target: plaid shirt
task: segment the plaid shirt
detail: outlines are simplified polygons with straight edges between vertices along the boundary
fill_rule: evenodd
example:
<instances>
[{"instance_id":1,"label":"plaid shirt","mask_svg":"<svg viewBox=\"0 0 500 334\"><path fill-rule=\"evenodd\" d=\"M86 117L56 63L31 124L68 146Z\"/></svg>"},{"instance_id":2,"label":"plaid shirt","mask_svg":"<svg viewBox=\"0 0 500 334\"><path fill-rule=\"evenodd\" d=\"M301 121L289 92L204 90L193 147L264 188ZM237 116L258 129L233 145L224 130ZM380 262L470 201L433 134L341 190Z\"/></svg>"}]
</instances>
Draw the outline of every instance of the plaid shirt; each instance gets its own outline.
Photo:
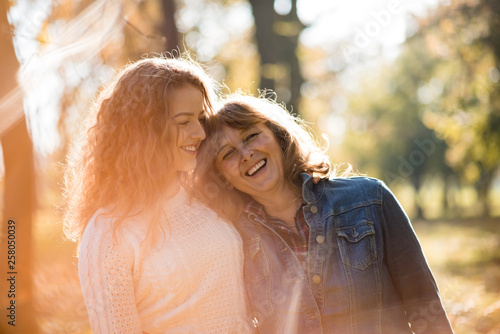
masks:
<instances>
[{"instance_id":1,"label":"plaid shirt","mask_svg":"<svg viewBox=\"0 0 500 334\"><path fill-rule=\"evenodd\" d=\"M305 220L302 208L307 204L303 201L299 207L295 215L295 225L298 232L297 234L294 229L282 221L275 217L268 216L262 204L252 200L244 208L244 213L252 213L265 222L267 226L274 230L287 244L295 254L307 276L307 265L309 232L309 228Z\"/></svg>"}]
</instances>

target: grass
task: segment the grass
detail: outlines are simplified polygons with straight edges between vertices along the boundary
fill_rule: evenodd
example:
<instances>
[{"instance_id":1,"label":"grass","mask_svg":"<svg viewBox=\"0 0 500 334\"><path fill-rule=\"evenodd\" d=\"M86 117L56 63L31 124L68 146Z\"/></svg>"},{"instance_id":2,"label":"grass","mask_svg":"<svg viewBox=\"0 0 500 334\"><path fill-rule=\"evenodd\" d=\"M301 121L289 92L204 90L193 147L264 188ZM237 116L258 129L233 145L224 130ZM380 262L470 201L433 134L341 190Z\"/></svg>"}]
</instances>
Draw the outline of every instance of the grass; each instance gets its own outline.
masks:
<instances>
[{"instance_id":1,"label":"grass","mask_svg":"<svg viewBox=\"0 0 500 334\"><path fill-rule=\"evenodd\" d=\"M429 263L433 271L441 291L441 295L456 334L486 333L491 334L500 332L500 219L470 220L442 221L418 221L414 225Z\"/></svg>"}]
</instances>

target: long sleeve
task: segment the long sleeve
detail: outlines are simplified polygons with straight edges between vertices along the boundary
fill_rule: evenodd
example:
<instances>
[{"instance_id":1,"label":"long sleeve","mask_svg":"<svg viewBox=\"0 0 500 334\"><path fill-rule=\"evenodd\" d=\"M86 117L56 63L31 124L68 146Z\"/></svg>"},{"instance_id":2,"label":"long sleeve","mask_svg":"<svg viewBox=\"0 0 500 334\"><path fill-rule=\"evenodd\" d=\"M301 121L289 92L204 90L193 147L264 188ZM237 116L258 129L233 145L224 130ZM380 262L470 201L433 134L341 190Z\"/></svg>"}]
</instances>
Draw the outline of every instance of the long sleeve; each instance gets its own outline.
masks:
<instances>
[{"instance_id":1,"label":"long sleeve","mask_svg":"<svg viewBox=\"0 0 500 334\"><path fill-rule=\"evenodd\" d=\"M79 277L85 302L89 315L90 324L94 333L142 333L140 321L134 296L133 268L134 258L132 251L125 242L116 242L109 224L103 219L99 217L97 221L91 220L85 232L80 246L79 265Z\"/></svg>"},{"instance_id":2,"label":"long sleeve","mask_svg":"<svg viewBox=\"0 0 500 334\"><path fill-rule=\"evenodd\" d=\"M409 322L413 331L417 333L436 334L453 333L452 329L443 307L439 294L438 288L427 262L420 244L408 218L398 201L386 186L382 183L382 205L385 260L395 286L403 302Z\"/></svg>"}]
</instances>

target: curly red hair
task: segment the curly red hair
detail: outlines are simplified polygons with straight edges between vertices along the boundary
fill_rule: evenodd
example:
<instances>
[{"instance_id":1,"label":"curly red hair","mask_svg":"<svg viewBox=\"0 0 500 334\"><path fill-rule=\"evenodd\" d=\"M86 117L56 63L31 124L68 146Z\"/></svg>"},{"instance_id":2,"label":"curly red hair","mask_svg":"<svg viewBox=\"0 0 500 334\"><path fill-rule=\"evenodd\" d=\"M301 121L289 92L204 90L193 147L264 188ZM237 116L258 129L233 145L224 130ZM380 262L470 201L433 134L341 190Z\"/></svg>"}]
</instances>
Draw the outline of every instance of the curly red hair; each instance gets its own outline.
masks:
<instances>
[{"instance_id":1,"label":"curly red hair","mask_svg":"<svg viewBox=\"0 0 500 334\"><path fill-rule=\"evenodd\" d=\"M172 158L171 144L176 142L173 134L166 130L171 119L170 101L175 89L189 84L200 90L204 99L205 111L208 115L213 114L212 102L215 97L215 83L198 64L187 57L172 59L161 57L143 59L127 66L119 72L114 81L101 92L89 115L84 143L73 148L79 158L73 162L68 163L65 180L65 233L71 240L79 240L89 221L98 209L103 208L114 217L125 217L131 215L135 209L159 214L162 196L172 181L172 173L168 173Z\"/></svg>"}]
</instances>

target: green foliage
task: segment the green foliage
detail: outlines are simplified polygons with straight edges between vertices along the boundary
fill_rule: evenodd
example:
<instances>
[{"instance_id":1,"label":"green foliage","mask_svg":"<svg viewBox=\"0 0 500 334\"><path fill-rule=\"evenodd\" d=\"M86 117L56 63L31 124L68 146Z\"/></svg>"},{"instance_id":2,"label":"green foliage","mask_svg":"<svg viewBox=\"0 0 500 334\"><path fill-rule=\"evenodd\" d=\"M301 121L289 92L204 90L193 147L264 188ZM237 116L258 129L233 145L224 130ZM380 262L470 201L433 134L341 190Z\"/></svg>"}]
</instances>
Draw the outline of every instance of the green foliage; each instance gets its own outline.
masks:
<instances>
[{"instance_id":1,"label":"green foliage","mask_svg":"<svg viewBox=\"0 0 500 334\"><path fill-rule=\"evenodd\" d=\"M436 62L425 55L425 49L418 43L408 43L404 48L401 55L393 64L387 65L376 74L374 78L367 80L359 93L350 97L350 123L355 119L364 119L367 123L366 131L352 131L347 134L346 144L351 152L359 152L357 159L361 170L369 170L392 186L398 183L408 183L412 185L417 193L426 179L433 177L447 178L452 172L444 160L444 152L447 148L446 143L424 124L421 117L422 111L423 99L430 98L425 96L425 89L429 90L428 94L439 95L440 84L432 78ZM417 215L421 217L423 213L417 198ZM425 88L430 81L433 88Z\"/></svg>"},{"instance_id":2,"label":"green foliage","mask_svg":"<svg viewBox=\"0 0 500 334\"><path fill-rule=\"evenodd\" d=\"M442 83L444 88L443 93L422 106L423 119L426 125L436 131L447 143L449 147L446 153L447 163L460 175L463 182L475 185L483 205L483 213L488 215L489 209L486 199L494 177L500 163L500 76L498 68L500 57L500 36L496 33L499 27L500 15L498 2L487 0L471 1L453 1L448 7L441 7L432 15L421 22L420 32L407 41L409 45L416 44L421 46L427 55L435 64L430 74Z\"/></svg>"},{"instance_id":3,"label":"green foliage","mask_svg":"<svg viewBox=\"0 0 500 334\"><path fill-rule=\"evenodd\" d=\"M457 0L446 6L442 6L429 16L419 20L420 28L416 34L407 39L397 60L383 68L369 79L365 79L359 92L350 96L350 124L362 118L366 124L366 131L359 132L352 128L347 135L346 147L350 151L360 153L354 156L361 169L372 171L389 183L410 182L417 192L417 210L419 205L418 193L423 182L428 178L441 177L448 189L455 173L463 185L473 184L477 191L482 213L487 216L490 210L487 197L500 162L500 73L498 69L500 57L500 38L495 32L500 21L500 12L494 10L498 5L491 1L464 2Z\"/></svg>"}]
</instances>

